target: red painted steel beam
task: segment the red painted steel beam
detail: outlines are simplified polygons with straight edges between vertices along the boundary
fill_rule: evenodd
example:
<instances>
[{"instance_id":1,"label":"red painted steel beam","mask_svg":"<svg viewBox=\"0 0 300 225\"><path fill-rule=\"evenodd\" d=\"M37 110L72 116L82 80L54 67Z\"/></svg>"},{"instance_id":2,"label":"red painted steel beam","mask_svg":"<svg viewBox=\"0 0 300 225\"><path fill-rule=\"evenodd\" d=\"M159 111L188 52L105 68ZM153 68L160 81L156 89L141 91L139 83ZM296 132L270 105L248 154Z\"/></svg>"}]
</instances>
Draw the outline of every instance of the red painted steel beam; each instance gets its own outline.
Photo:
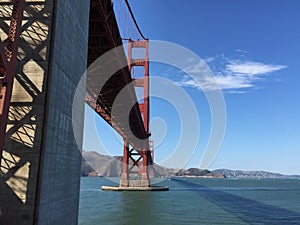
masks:
<instances>
[{"instance_id":1,"label":"red painted steel beam","mask_svg":"<svg viewBox=\"0 0 300 225\"><path fill-rule=\"evenodd\" d=\"M123 158L122 176L122 178L120 179L125 180L127 181L129 177L128 176L129 174L128 173L129 157L129 148L126 142L126 140L124 143Z\"/></svg>"},{"instance_id":2,"label":"red painted steel beam","mask_svg":"<svg viewBox=\"0 0 300 225\"><path fill-rule=\"evenodd\" d=\"M17 60L18 48L18 42L21 30L25 0L13 0L13 8L10 23L9 31L7 40L3 43L0 39L0 156L1 158L4 145L7 121L9 110L14 78L16 71Z\"/></svg>"}]
</instances>

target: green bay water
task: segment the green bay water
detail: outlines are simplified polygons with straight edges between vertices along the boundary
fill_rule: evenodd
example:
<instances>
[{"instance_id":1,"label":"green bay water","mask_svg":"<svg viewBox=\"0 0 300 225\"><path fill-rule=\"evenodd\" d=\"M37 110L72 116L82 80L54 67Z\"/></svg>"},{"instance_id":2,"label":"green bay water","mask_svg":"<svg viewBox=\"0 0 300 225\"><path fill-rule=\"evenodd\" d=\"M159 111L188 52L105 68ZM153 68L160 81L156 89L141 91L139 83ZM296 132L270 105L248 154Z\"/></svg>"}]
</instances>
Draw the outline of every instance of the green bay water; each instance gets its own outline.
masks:
<instances>
[{"instance_id":1,"label":"green bay water","mask_svg":"<svg viewBox=\"0 0 300 225\"><path fill-rule=\"evenodd\" d=\"M157 185L168 185L171 190L163 192L121 192L103 191L99 188L103 185L117 185L104 178L92 177L81 178L81 183L79 217L79 225L155 225L220 224L300 224L300 180L292 179L214 179L188 178L173 178L170 180L165 180Z\"/></svg>"}]
</instances>

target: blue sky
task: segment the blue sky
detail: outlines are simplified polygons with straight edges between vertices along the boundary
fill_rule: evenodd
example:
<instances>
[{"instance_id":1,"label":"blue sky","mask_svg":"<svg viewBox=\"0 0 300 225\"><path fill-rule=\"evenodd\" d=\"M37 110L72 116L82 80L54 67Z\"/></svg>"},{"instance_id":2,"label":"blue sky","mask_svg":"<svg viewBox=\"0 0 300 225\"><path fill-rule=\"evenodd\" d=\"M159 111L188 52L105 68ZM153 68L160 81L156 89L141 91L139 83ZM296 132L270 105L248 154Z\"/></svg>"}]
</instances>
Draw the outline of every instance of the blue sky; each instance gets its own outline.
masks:
<instances>
[{"instance_id":1,"label":"blue sky","mask_svg":"<svg viewBox=\"0 0 300 225\"><path fill-rule=\"evenodd\" d=\"M300 174L300 109L299 103L300 95L300 79L299 75L300 65L298 61L300 50L300 12L300 2L295 0L283 1L252 0L248 1L232 0L228 1L216 0L190 0L185 2L177 0L131 0L130 3L136 18L144 34L151 40L161 40L175 43L191 50L204 60L212 71L223 92L227 113L226 134L219 153L209 169L223 168L249 170L264 170L292 174ZM169 66L153 63L150 66L150 74L154 76L160 76L174 81L184 89L195 103L198 113L201 126L199 141L195 152L186 167L198 167L210 134L211 124L210 110L205 96L196 84L190 81L183 72ZM180 126L173 121L178 121L178 112L167 102L154 97L151 102L151 119L156 118L153 122L152 127L153 139L157 146L155 156L156 161L162 160L170 154L180 136ZM121 143L116 136L101 118L95 117L100 139L112 155L122 155ZM88 128L91 122L86 120L85 126L84 149L89 150L101 150L101 146ZM86 118L95 118L88 108L86 112ZM164 134L159 133L166 126L168 131ZM196 71L196 66L189 69Z\"/></svg>"}]
</instances>

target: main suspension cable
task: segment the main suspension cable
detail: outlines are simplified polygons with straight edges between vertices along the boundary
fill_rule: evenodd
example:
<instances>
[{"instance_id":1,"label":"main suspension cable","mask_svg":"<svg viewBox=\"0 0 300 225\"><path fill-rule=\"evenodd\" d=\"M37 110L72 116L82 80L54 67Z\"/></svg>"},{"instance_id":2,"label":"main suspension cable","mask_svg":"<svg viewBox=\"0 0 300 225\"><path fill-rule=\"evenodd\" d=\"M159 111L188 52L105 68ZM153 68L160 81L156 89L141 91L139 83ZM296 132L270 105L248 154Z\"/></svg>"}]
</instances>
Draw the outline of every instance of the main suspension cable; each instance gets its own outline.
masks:
<instances>
[{"instance_id":1,"label":"main suspension cable","mask_svg":"<svg viewBox=\"0 0 300 225\"><path fill-rule=\"evenodd\" d=\"M148 40L148 38L145 38L145 37L142 33L137 23L133 13L129 4L128 0L124 0L126 4L130 14L139 33L144 40Z\"/></svg>"}]
</instances>

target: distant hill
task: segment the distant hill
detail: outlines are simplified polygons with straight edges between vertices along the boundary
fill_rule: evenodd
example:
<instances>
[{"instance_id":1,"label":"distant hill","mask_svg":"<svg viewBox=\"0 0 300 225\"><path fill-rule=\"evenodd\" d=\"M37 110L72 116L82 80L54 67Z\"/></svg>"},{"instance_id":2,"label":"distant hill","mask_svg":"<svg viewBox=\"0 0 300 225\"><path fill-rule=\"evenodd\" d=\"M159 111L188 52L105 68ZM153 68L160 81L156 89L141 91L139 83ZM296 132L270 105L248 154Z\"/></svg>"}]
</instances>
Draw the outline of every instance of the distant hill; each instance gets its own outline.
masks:
<instances>
[{"instance_id":1,"label":"distant hill","mask_svg":"<svg viewBox=\"0 0 300 225\"><path fill-rule=\"evenodd\" d=\"M227 177L223 174L213 173L211 171L207 170L202 170L198 168L191 168L187 170L183 169L179 170L175 175L177 176L192 177L196 177L219 178L225 178Z\"/></svg>"},{"instance_id":2,"label":"distant hill","mask_svg":"<svg viewBox=\"0 0 300 225\"><path fill-rule=\"evenodd\" d=\"M108 176L115 177L120 176L121 172L122 164L118 157L113 157L109 156L101 155L99 153L92 151L82 151L83 158L82 161L81 175L84 176L96 176L94 175Z\"/></svg>"},{"instance_id":3,"label":"distant hill","mask_svg":"<svg viewBox=\"0 0 300 225\"><path fill-rule=\"evenodd\" d=\"M83 158L82 160L82 164L81 175L84 176L95 176L116 177L121 176L122 168L122 163L123 157L121 156L113 156L115 157L102 155L94 151L82 151ZM179 171L177 170L164 167L154 164L154 176L157 177L166 177L173 176Z\"/></svg>"},{"instance_id":4,"label":"distant hill","mask_svg":"<svg viewBox=\"0 0 300 225\"><path fill-rule=\"evenodd\" d=\"M213 170L212 173L221 174L225 175L228 178L259 178L257 179L264 178L300 178L300 175L284 175L279 173L275 173L263 171L246 171L238 170L220 169L216 169L218 170Z\"/></svg>"}]
</instances>

